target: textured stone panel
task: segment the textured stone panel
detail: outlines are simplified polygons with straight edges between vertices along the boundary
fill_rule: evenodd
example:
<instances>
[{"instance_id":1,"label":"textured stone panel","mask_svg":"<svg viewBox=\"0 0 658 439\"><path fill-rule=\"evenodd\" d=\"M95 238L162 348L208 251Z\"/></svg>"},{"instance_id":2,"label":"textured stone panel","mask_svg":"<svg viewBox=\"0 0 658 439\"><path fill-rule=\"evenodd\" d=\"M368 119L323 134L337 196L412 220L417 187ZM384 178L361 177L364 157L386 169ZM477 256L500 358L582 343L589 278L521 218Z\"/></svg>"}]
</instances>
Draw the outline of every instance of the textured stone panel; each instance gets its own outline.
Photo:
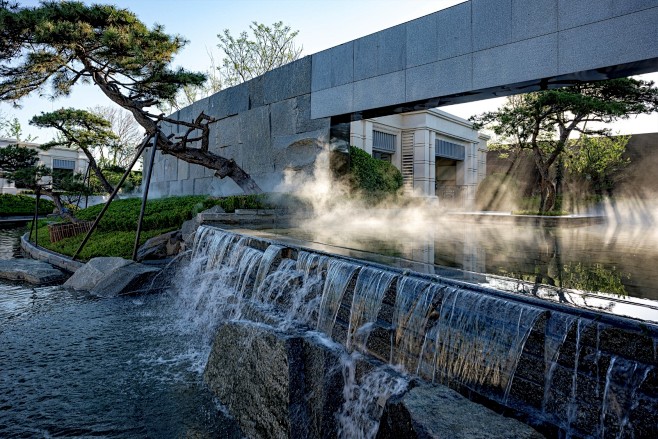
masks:
<instances>
[{"instance_id":1,"label":"textured stone panel","mask_svg":"<svg viewBox=\"0 0 658 439\"><path fill-rule=\"evenodd\" d=\"M557 0L512 0L512 40L517 41L542 35L557 31Z\"/></svg>"},{"instance_id":2,"label":"textured stone panel","mask_svg":"<svg viewBox=\"0 0 658 439\"><path fill-rule=\"evenodd\" d=\"M357 111L369 108L374 108L401 103L405 101L405 71L400 71L363 80L354 83L354 110Z\"/></svg>"},{"instance_id":3,"label":"textured stone panel","mask_svg":"<svg viewBox=\"0 0 658 439\"><path fill-rule=\"evenodd\" d=\"M232 195L243 194L244 192L232 179L228 178L213 178L210 182L208 189L208 194L215 196L228 196Z\"/></svg>"},{"instance_id":4,"label":"textured stone panel","mask_svg":"<svg viewBox=\"0 0 658 439\"><path fill-rule=\"evenodd\" d=\"M248 108L251 109L264 105L264 76L259 76L247 82L248 91L249 95L248 100Z\"/></svg>"},{"instance_id":5,"label":"textured stone panel","mask_svg":"<svg viewBox=\"0 0 658 439\"><path fill-rule=\"evenodd\" d=\"M560 32L559 37L559 73L564 74L646 59L658 58L658 7L652 9L623 16Z\"/></svg>"},{"instance_id":6,"label":"textured stone panel","mask_svg":"<svg viewBox=\"0 0 658 439\"><path fill-rule=\"evenodd\" d=\"M412 21L406 24L406 67L408 68L433 62L438 60L438 39L437 20L438 14L431 14Z\"/></svg>"},{"instance_id":7,"label":"textured stone panel","mask_svg":"<svg viewBox=\"0 0 658 439\"><path fill-rule=\"evenodd\" d=\"M311 57L308 56L268 72L264 76L264 82L263 86L264 94L264 103L267 104L310 93L311 89Z\"/></svg>"},{"instance_id":8,"label":"textured stone panel","mask_svg":"<svg viewBox=\"0 0 658 439\"><path fill-rule=\"evenodd\" d=\"M324 117L349 113L353 111L354 107L354 99L353 84L349 83L344 85L314 92L311 96L311 116L313 119Z\"/></svg>"},{"instance_id":9,"label":"textured stone panel","mask_svg":"<svg viewBox=\"0 0 658 439\"><path fill-rule=\"evenodd\" d=\"M472 55L469 54L409 69L406 71L406 101L408 102L453 94L466 91L472 89Z\"/></svg>"},{"instance_id":10,"label":"textured stone panel","mask_svg":"<svg viewBox=\"0 0 658 439\"><path fill-rule=\"evenodd\" d=\"M164 160L164 176L163 180L169 181L173 181L178 179L178 168L177 159L171 155L167 155Z\"/></svg>"},{"instance_id":11,"label":"textured stone panel","mask_svg":"<svg viewBox=\"0 0 658 439\"><path fill-rule=\"evenodd\" d=\"M320 130L326 130L328 135L328 131L330 128L330 119L328 118L311 119L311 95L307 94L296 98L297 100L297 114L296 129L297 133Z\"/></svg>"},{"instance_id":12,"label":"textured stone panel","mask_svg":"<svg viewBox=\"0 0 658 439\"><path fill-rule=\"evenodd\" d=\"M350 83L353 81L354 59L354 41L349 42L312 55L312 91L316 91Z\"/></svg>"},{"instance_id":13,"label":"textured stone panel","mask_svg":"<svg viewBox=\"0 0 658 439\"><path fill-rule=\"evenodd\" d=\"M354 41L354 81L357 81L375 76L377 76L378 66L378 34L376 33L358 39Z\"/></svg>"},{"instance_id":14,"label":"textured stone panel","mask_svg":"<svg viewBox=\"0 0 658 439\"><path fill-rule=\"evenodd\" d=\"M181 180L185 180L189 178L189 163L186 162L182 160L177 160L178 170L178 179Z\"/></svg>"},{"instance_id":15,"label":"textured stone panel","mask_svg":"<svg viewBox=\"0 0 658 439\"><path fill-rule=\"evenodd\" d=\"M169 182L165 181L153 181L150 186L150 195L154 198L166 197L169 196Z\"/></svg>"},{"instance_id":16,"label":"textured stone panel","mask_svg":"<svg viewBox=\"0 0 658 439\"><path fill-rule=\"evenodd\" d=\"M243 143L240 149L240 157L235 158L238 163L247 173L252 174L256 172L263 166L267 166L267 162L271 147L271 138L269 114L269 106L263 106L244 113L241 123L241 136Z\"/></svg>"},{"instance_id":17,"label":"textured stone panel","mask_svg":"<svg viewBox=\"0 0 658 439\"><path fill-rule=\"evenodd\" d=\"M220 119L248 110L249 106L249 86L245 83L223 90L209 97L208 108L208 113L213 117Z\"/></svg>"},{"instance_id":18,"label":"textured stone panel","mask_svg":"<svg viewBox=\"0 0 658 439\"><path fill-rule=\"evenodd\" d=\"M182 195L193 195L194 193L194 180L188 179L181 181L182 185Z\"/></svg>"},{"instance_id":19,"label":"textured stone panel","mask_svg":"<svg viewBox=\"0 0 658 439\"><path fill-rule=\"evenodd\" d=\"M550 34L490 49L474 53L473 66L473 89L480 89L499 85L503 85L557 75L557 34Z\"/></svg>"},{"instance_id":20,"label":"textured stone panel","mask_svg":"<svg viewBox=\"0 0 658 439\"><path fill-rule=\"evenodd\" d=\"M617 16L630 13L639 11L653 7L658 7L658 0L618 0L613 2L612 12L612 16Z\"/></svg>"},{"instance_id":21,"label":"textured stone panel","mask_svg":"<svg viewBox=\"0 0 658 439\"><path fill-rule=\"evenodd\" d=\"M210 194L210 186L212 182L213 178L200 178L194 179L193 188L194 186L194 191L193 191L195 195L205 195Z\"/></svg>"},{"instance_id":22,"label":"textured stone panel","mask_svg":"<svg viewBox=\"0 0 658 439\"><path fill-rule=\"evenodd\" d=\"M559 30L567 29L603 20L611 17L612 11L612 5L616 0L597 0L597 6L592 8L592 0L558 0L558 10Z\"/></svg>"},{"instance_id":23,"label":"textured stone panel","mask_svg":"<svg viewBox=\"0 0 658 439\"><path fill-rule=\"evenodd\" d=\"M511 42L511 0L472 0L473 51L477 51L505 44Z\"/></svg>"},{"instance_id":24,"label":"textured stone panel","mask_svg":"<svg viewBox=\"0 0 658 439\"><path fill-rule=\"evenodd\" d=\"M469 53L473 51L472 38L472 23L471 2L466 2L438 12L436 13L437 23L437 38L438 60L445 59Z\"/></svg>"},{"instance_id":25,"label":"textured stone panel","mask_svg":"<svg viewBox=\"0 0 658 439\"><path fill-rule=\"evenodd\" d=\"M236 116L230 117L219 121L213 125L212 132L216 134L216 139L214 143L214 149L212 144L211 146L211 150L240 144L242 140L240 124L242 118L241 114Z\"/></svg>"},{"instance_id":26,"label":"textured stone panel","mask_svg":"<svg viewBox=\"0 0 658 439\"><path fill-rule=\"evenodd\" d=\"M169 189L169 196L179 196L184 195L183 190L182 180L178 180L180 181L174 181L170 182Z\"/></svg>"},{"instance_id":27,"label":"textured stone panel","mask_svg":"<svg viewBox=\"0 0 658 439\"><path fill-rule=\"evenodd\" d=\"M405 68L406 58L406 25L400 25L382 31L377 33L378 39L378 55L377 74L382 75L399 71Z\"/></svg>"},{"instance_id":28,"label":"textured stone panel","mask_svg":"<svg viewBox=\"0 0 658 439\"><path fill-rule=\"evenodd\" d=\"M203 166L194 164L190 164L189 167L189 177L190 179L203 178L205 175L205 169Z\"/></svg>"},{"instance_id":29,"label":"textured stone panel","mask_svg":"<svg viewBox=\"0 0 658 439\"><path fill-rule=\"evenodd\" d=\"M297 99L295 98L290 99L274 103L270 105L271 128L272 136L291 134L296 132L297 112Z\"/></svg>"}]
</instances>

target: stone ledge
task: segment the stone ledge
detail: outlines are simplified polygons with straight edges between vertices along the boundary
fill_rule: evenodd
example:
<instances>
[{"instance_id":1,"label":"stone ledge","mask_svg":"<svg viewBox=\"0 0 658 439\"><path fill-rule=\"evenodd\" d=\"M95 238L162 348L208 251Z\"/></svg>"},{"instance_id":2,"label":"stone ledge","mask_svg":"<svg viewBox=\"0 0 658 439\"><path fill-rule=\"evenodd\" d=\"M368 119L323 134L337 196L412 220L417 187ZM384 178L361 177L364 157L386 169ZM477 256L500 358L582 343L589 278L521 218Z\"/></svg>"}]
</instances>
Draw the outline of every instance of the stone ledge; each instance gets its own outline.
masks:
<instances>
[{"instance_id":1,"label":"stone ledge","mask_svg":"<svg viewBox=\"0 0 658 439\"><path fill-rule=\"evenodd\" d=\"M12 259L10 260L0 260L0 278L13 281L23 281L35 285L41 285L57 283L65 280L68 276L60 270L45 262L29 259Z\"/></svg>"},{"instance_id":2,"label":"stone ledge","mask_svg":"<svg viewBox=\"0 0 658 439\"><path fill-rule=\"evenodd\" d=\"M45 262L68 272L73 273L84 265L84 263L70 259L70 258L43 248L37 247L28 241L28 232L21 237L21 247L23 251L33 259Z\"/></svg>"}]
</instances>

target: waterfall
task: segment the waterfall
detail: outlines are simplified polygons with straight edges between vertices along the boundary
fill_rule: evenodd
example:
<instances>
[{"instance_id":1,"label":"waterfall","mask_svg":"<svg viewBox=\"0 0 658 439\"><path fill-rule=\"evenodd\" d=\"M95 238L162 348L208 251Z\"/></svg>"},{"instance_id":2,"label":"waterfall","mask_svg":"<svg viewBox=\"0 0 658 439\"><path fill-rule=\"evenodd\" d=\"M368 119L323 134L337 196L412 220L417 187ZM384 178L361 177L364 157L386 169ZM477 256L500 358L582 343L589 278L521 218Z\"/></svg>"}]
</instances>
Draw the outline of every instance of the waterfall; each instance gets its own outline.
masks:
<instances>
[{"instance_id":1,"label":"waterfall","mask_svg":"<svg viewBox=\"0 0 658 439\"><path fill-rule=\"evenodd\" d=\"M355 347L364 351L366 350L367 342L373 325L380 310L384 294L390 287L395 277L394 273L371 267L363 267L359 273L356 283L350 313L350 317L346 345L348 349Z\"/></svg>"},{"instance_id":2,"label":"waterfall","mask_svg":"<svg viewBox=\"0 0 658 439\"><path fill-rule=\"evenodd\" d=\"M333 259L329 261L327 277L324 287L320 304L317 329L331 336L339 308L350 281L359 268L357 265L337 259Z\"/></svg>"},{"instance_id":3,"label":"waterfall","mask_svg":"<svg viewBox=\"0 0 658 439\"><path fill-rule=\"evenodd\" d=\"M549 401L553 375L557 366L560 349L564 343L571 328L578 319L573 316L561 313L551 313L546 323L544 350L544 393L542 403L542 411L546 412Z\"/></svg>"},{"instance_id":4,"label":"waterfall","mask_svg":"<svg viewBox=\"0 0 658 439\"><path fill-rule=\"evenodd\" d=\"M536 321L543 311L539 308L498 298L467 290L447 290L443 299L437 324L436 332L435 379L440 382L456 381L475 389L479 389L487 394L500 395L503 400L508 391L525 342Z\"/></svg>"},{"instance_id":5,"label":"waterfall","mask_svg":"<svg viewBox=\"0 0 658 439\"><path fill-rule=\"evenodd\" d=\"M565 437L595 434L620 437L633 436L637 395L644 399L647 394L642 385L652 373L653 365L630 359L615 351L605 350L608 345L620 350L619 330L610 331L610 323L595 322L567 311L552 310L438 278L408 273L343 258L262 242L217 229L201 226L197 233L190 261L178 278L180 307L189 327L201 327L209 341L219 323L234 319L250 320L279 332L296 336L334 338L333 344L343 344L339 364L344 380L343 401L333 407L341 437L374 437L385 402L391 396L406 389L409 378L403 375L408 373L429 381L469 390L517 410L526 410L520 405L531 392L529 414L559 428ZM641 335L630 348L639 352L639 345L656 363L657 337ZM374 364L357 374L356 363L375 359L389 364ZM518 367L523 353L523 363L533 369Z\"/></svg>"},{"instance_id":6,"label":"waterfall","mask_svg":"<svg viewBox=\"0 0 658 439\"><path fill-rule=\"evenodd\" d=\"M399 281L393 321L394 327L394 348L391 362L402 365L411 371L416 371L426 331L427 323L431 313L435 311L436 305L435 300L439 298L440 285L430 283L424 280L408 276L406 276Z\"/></svg>"}]
</instances>

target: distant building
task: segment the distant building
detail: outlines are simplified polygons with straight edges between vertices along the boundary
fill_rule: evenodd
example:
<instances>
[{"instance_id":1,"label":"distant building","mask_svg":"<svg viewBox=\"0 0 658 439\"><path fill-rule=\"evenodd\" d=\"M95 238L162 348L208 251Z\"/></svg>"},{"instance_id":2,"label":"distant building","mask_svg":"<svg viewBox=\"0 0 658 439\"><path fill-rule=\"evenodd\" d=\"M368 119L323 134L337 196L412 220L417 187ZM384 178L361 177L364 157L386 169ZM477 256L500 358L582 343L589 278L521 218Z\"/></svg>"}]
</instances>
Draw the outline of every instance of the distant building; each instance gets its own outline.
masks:
<instances>
[{"instance_id":1,"label":"distant building","mask_svg":"<svg viewBox=\"0 0 658 439\"><path fill-rule=\"evenodd\" d=\"M351 123L350 143L364 150L376 158L389 161L401 171L403 177L405 190L412 195L427 197L437 197L441 200L462 207L470 207L474 201L477 186L486 176L486 154L488 137L474 129L472 123L440 110L428 110L374 118Z\"/></svg>"},{"instance_id":2,"label":"distant building","mask_svg":"<svg viewBox=\"0 0 658 439\"><path fill-rule=\"evenodd\" d=\"M39 153L39 164L43 165L53 170L53 174L72 173L78 173L82 174L86 173L89 162L87 158L81 151L67 148L52 148L47 151L39 150L39 143L25 142L20 142L21 145L37 150ZM9 183L6 179L0 177L0 194L16 194L21 192L21 189L17 189L13 183ZM15 139L10 139L0 138L0 149L17 142Z\"/></svg>"}]
</instances>

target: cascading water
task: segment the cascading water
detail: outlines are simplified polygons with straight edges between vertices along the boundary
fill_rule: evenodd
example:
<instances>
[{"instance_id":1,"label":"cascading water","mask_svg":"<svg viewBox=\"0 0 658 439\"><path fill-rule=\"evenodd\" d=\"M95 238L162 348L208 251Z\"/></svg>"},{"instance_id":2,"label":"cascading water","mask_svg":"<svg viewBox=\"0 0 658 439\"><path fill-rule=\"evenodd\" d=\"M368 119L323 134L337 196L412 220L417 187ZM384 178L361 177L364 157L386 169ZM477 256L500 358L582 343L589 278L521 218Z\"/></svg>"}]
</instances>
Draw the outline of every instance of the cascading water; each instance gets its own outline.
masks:
<instances>
[{"instance_id":1,"label":"cascading water","mask_svg":"<svg viewBox=\"0 0 658 439\"><path fill-rule=\"evenodd\" d=\"M318 318L317 329L331 336L339 308L349 283L359 267L351 263L340 260L330 260L328 268L327 277L321 299Z\"/></svg>"},{"instance_id":2,"label":"cascading water","mask_svg":"<svg viewBox=\"0 0 658 439\"><path fill-rule=\"evenodd\" d=\"M421 356L421 351L426 332L426 327L431 314L436 310L436 300L440 299L442 286L409 276L405 276L399 281L394 314L394 348L391 362L405 367L409 370L415 372L419 366L418 362Z\"/></svg>"},{"instance_id":3,"label":"cascading water","mask_svg":"<svg viewBox=\"0 0 658 439\"><path fill-rule=\"evenodd\" d=\"M383 296L389 288L395 277L394 273L371 267L363 267L359 273L355 287L350 313L350 318L346 345L349 350L353 347L363 350L365 350L370 333L381 307Z\"/></svg>"},{"instance_id":4,"label":"cascading water","mask_svg":"<svg viewBox=\"0 0 658 439\"><path fill-rule=\"evenodd\" d=\"M190 263L181 284L181 299L192 321L204 322L210 331L220 322L232 319L253 319L276 330L300 334L342 334L346 350L334 366L343 371L343 401L337 420L342 437L372 437L376 431L383 401L404 388L409 378L390 373L390 366L378 367L360 375L355 372L354 362L371 356L369 338L382 349L374 356L385 359L390 354L389 363L430 381L463 386L505 405L518 373L517 368L529 336L542 316L546 316L535 335L544 344L533 350L539 368L543 360L544 370L538 373L539 401L533 414L560 427L566 436L583 434L579 412L583 404L582 369L591 370L597 382L600 361L605 387L601 386L602 407L597 421L601 435L614 429L614 437L634 430L629 413L635 409L635 395L653 368L615 355L607 364L599 351L600 326L567 313L547 310L517 300L508 300L463 286L389 270L303 250L286 251L281 245L270 245L263 251L250 247L252 239L215 229L200 227ZM576 359L567 367L557 363L568 335ZM559 366L560 370L560 410L555 410L554 377ZM584 349L591 353L586 366L581 367L579 360ZM529 380L527 372L521 379Z\"/></svg>"},{"instance_id":5,"label":"cascading water","mask_svg":"<svg viewBox=\"0 0 658 439\"><path fill-rule=\"evenodd\" d=\"M435 379L440 382L456 381L489 394L493 391L505 400L526 340L542 310L533 306L512 302L466 290L447 290L444 295L436 328Z\"/></svg>"}]
</instances>

